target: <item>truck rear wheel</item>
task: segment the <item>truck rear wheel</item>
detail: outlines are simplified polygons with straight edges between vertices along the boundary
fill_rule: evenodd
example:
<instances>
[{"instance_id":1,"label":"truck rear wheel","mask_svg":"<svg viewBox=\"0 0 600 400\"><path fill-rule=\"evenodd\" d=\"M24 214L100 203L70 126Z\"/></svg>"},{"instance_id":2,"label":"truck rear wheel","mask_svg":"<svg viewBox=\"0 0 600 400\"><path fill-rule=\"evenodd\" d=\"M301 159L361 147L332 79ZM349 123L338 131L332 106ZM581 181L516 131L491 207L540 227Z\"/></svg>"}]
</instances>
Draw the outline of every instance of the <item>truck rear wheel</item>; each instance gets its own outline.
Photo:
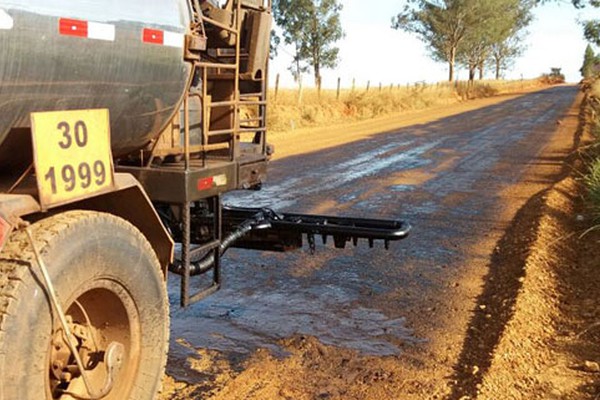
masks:
<instances>
[{"instance_id":1,"label":"truck rear wheel","mask_svg":"<svg viewBox=\"0 0 600 400\"><path fill-rule=\"evenodd\" d=\"M110 374L114 379L114 385L105 399L114 400L135 399L152 399L156 397L165 365L169 331L166 287L155 253L143 235L128 222L108 214L84 211L71 211L50 217L36 223L31 227L36 245L44 260L73 334L76 338L78 351L95 392L100 392L108 381ZM44 285L39 266L34 261L33 252L25 234L17 231L0 255L0 400L24 400L89 398L84 382L65 341L65 337ZM110 345L119 344L122 366L116 373L108 374L105 357Z\"/></svg>"}]
</instances>

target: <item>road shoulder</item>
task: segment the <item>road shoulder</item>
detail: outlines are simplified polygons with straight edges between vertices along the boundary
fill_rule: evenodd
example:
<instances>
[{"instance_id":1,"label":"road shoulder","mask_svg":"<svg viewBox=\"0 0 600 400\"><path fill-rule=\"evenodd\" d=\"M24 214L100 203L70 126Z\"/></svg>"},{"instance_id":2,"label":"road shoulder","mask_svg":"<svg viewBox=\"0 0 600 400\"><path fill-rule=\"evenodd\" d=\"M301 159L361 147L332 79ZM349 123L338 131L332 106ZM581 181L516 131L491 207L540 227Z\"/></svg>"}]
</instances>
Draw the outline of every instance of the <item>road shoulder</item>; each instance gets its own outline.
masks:
<instances>
[{"instance_id":1,"label":"road shoulder","mask_svg":"<svg viewBox=\"0 0 600 400\"><path fill-rule=\"evenodd\" d=\"M494 399L503 398L526 399L587 399L597 395L599 387L600 331L597 327L600 316L597 307L597 300L600 294L600 276L597 271L600 252L597 245L600 235L596 232L580 237L589 226L582 198L584 191L578 180L584 167L578 153L574 151L567 160L563 169L565 177L550 188L537 194L522 208L497 247L483 289L473 313L460 357L455 366L454 383L449 399ZM587 139L582 126L571 116L564 119L562 129L578 129L573 148L577 151Z\"/></svg>"}]
</instances>

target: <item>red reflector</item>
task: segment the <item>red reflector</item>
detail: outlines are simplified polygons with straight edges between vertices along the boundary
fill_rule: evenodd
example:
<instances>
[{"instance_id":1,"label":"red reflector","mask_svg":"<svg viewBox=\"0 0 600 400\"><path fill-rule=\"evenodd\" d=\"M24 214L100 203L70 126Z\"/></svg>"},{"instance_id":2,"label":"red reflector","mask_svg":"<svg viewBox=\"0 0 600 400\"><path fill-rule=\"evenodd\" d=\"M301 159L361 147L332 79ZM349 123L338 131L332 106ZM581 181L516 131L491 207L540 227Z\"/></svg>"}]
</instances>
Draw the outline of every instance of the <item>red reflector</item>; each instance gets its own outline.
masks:
<instances>
[{"instance_id":1,"label":"red reflector","mask_svg":"<svg viewBox=\"0 0 600 400\"><path fill-rule=\"evenodd\" d=\"M143 30L143 42L147 43L158 44L162 45L164 42L164 32L160 30L157 30L145 28Z\"/></svg>"},{"instance_id":2,"label":"red reflector","mask_svg":"<svg viewBox=\"0 0 600 400\"><path fill-rule=\"evenodd\" d=\"M199 191L203 190L207 190L212 188L213 184L213 177L208 177L210 178L205 178L199 179L197 184L197 188Z\"/></svg>"},{"instance_id":3,"label":"red reflector","mask_svg":"<svg viewBox=\"0 0 600 400\"><path fill-rule=\"evenodd\" d=\"M72 36L79 37L88 37L88 22L86 21L71 19L64 18L60 18L59 23L59 33L62 35Z\"/></svg>"}]
</instances>

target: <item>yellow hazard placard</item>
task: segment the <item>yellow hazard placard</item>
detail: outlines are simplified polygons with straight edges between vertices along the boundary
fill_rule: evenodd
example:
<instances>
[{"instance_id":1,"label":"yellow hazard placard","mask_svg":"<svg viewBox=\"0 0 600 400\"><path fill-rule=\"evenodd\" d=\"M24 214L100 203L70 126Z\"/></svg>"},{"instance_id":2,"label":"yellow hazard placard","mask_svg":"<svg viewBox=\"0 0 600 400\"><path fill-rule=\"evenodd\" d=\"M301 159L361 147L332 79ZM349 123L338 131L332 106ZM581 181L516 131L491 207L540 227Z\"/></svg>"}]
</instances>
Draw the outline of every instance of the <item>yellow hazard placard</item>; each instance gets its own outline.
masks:
<instances>
[{"instance_id":1,"label":"yellow hazard placard","mask_svg":"<svg viewBox=\"0 0 600 400\"><path fill-rule=\"evenodd\" d=\"M114 186L114 174L110 143L110 134L109 113L107 109L98 109L94 110L81 110L31 113L31 119L35 170L41 205L43 209L85 198L97 193L109 190Z\"/></svg>"}]
</instances>

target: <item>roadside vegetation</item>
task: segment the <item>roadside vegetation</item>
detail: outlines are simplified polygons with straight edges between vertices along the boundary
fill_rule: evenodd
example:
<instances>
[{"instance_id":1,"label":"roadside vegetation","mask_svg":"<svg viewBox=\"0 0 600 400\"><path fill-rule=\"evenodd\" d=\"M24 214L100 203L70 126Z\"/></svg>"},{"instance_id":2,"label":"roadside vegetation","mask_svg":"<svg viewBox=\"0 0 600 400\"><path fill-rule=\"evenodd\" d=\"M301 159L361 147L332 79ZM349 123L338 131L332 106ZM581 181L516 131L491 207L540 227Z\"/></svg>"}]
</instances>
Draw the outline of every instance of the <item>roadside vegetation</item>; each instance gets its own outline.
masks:
<instances>
[{"instance_id":1,"label":"roadside vegetation","mask_svg":"<svg viewBox=\"0 0 600 400\"><path fill-rule=\"evenodd\" d=\"M591 46L589 44L585 51L583 64L580 70L583 77L582 85L586 96L584 114L585 121L594 141L587 154L589 161L589 168L587 174L584 178L584 182L587 188L589 204L595 219L600 220L600 56L595 54Z\"/></svg>"},{"instance_id":2,"label":"roadside vegetation","mask_svg":"<svg viewBox=\"0 0 600 400\"><path fill-rule=\"evenodd\" d=\"M588 151L589 163L588 173L584 178L584 182L588 190L588 198L590 207L596 222L600 222L600 80L597 80L587 86L587 95L586 104L587 110L585 110L588 126L594 141L590 151Z\"/></svg>"},{"instance_id":3,"label":"roadside vegetation","mask_svg":"<svg viewBox=\"0 0 600 400\"><path fill-rule=\"evenodd\" d=\"M361 88L341 90L338 97L337 90L326 90L304 89L301 95L298 89L279 89L276 95L274 91L269 93L271 102L268 117L268 125L271 132L280 132L315 126L325 126L371 119L405 112L447 105L470 99L480 98L509 93L516 93L541 86L540 80L520 80L518 81L487 81L428 84L423 83L405 86L390 86L378 88Z\"/></svg>"}]
</instances>

